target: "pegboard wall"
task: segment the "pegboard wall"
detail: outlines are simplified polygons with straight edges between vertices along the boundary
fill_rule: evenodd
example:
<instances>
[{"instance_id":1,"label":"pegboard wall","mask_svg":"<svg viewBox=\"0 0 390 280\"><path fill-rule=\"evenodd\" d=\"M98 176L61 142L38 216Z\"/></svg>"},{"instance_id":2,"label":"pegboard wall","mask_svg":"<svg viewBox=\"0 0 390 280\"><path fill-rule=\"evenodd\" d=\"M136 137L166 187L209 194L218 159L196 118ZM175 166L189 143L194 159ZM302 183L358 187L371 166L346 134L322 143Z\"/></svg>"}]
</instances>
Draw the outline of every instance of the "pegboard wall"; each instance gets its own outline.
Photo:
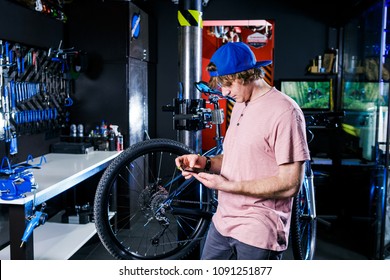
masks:
<instances>
[{"instance_id":1,"label":"pegboard wall","mask_svg":"<svg viewBox=\"0 0 390 280\"><path fill-rule=\"evenodd\" d=\"M84 69L84 53L73 48L67 49L61 49L62 42L56 49L45 49L29 46L16 42L0 40L0 141L8 142L9 155L17 154L17 136L41 133L57 133L66 123L69 117L68 108L74 103L71 97L74 92L74 81Z\"/></svg>"}]
</instances>

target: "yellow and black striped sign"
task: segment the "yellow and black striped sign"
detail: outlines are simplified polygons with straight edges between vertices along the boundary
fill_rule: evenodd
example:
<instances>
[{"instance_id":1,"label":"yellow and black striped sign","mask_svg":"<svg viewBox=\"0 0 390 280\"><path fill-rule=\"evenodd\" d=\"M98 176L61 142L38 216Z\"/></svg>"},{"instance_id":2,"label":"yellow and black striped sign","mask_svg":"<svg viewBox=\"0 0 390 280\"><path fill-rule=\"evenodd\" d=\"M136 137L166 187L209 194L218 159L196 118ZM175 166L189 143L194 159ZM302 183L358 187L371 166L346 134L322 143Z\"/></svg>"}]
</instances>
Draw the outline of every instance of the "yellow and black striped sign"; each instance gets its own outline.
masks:
<instances>
[{"instance_id":1,"label":"yellow and black striped sign","mask_svg":"<svg viewBox=\"0 0 390 280\"><path fill-rule=\"evenodd\" d=\"M178 13L178 21L180 26L197 26L201 28L203 28L202 12L201 12L197 10L179 10Z\"/></svg>"},{"instance_id":2,"label":"yellow and black striped sign","mask_svg":"<svg viewBox=\"0 0 390 280\"><path fill-rule=\"evenodd\" d=\"M263 67L264 73L264 79L269 85L273 86L274 84L273 69L273 65L271 64L272 65L265 66Z\"/></svg>"},{"instance_id":3,"label":"yellow and black striped sign","mask_svg":"<svg viewBox=\"0 0 390 280\"><path fill-rule=\"evenodd\" d=\"M227 127L230 123L231 115L234 104L234 102L229 100L228 102L227 100L227 106L226 111L227 109L226 115Z\"/></svg>"}]
</instances>

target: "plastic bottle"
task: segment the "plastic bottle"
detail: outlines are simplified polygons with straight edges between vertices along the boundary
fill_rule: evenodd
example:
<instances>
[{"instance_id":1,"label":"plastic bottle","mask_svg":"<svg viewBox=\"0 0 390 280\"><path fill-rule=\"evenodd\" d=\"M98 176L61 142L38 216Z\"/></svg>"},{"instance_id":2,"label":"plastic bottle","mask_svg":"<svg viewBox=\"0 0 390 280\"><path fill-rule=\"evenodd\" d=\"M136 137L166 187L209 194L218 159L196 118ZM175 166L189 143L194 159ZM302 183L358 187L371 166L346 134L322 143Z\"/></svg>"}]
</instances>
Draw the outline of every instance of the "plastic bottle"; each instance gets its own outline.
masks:
<instances>
[{"instance_id":1,"label":"plastic bottle","mask_svg":"<svg viewBox=\"0 0 390 280\"><path fill-rule=\"evenodd\" d=\"M115 146L115 132L111 129L109 133L108 140L109 147L108 148L109 151L115 151L116 147Z\"/></svg>"},{"instance_id":2,"label":"plastic bottle","mask_svg":"<svg viewBox=\"0 0 390 280\"><path fill-rule=\"evenodd\" d=\"M318 72L321 72L322 64L322 57L323 56L319 55L317 60Z\"/></svg>"},{"instance_id":3,"label":"plastic bottle","mask_svg":"<svg viewBox=\"0 0 390 280\"><path fill-rule=\"evenodd\" d=\"M77 128L76 124L71 124L70 129L70 136L72 137L76 137L77 135Z\"/></svg>"},{"instance_id":4,"label":"plastic bottle","mask_svg":"<svg viewBox=\"0 0 390 280\"><path fill-rule=\"evenodd\" d=\"M338 62L339 64L338 59L339 61L338 53L338 49L333 49L333 52L335 56L333 67L333 73L338 73L338 65L339 67Z\"/></svg>"},{"instance_id":5,"label":"plastic bottle","mask_svg":"<svg viewBox=\"0 0 390 280\"><path fill-rule=\"evenodd\" d=\"M123 151L123 137L119 131L117 138L117 151Z\"/></svg>"},{"instance_id":6,"label":"plastic bottle","mask_svg":"<svg viewBox=\"0 0 390 280\"><path fill-rule=\"evenodd\" d=\"M77 127L77 131L78 137L83 137L84 135L84 126L81 124L80 123Z\"/></svg>"},{"instance_id":7,"label":"plastic bottle","mask_svg":"<svg viewBox=\"0 0 390 280\"><path fill-rule=\"evenodd\" d=\"M351 61L351 63L350 72L354 72L356 69L358 61L357 56L352 56Z\"/></svg>"},{"instance_id":8,"label":"plastic bottle","mask_svg":"<svg viewBox=\"0 0 390 280\"><path fill-rule=\"evenodd\" d=\"M107 137L108 135L107 126L104 120L103 120L100 127L100 132L102 137Z\"/></svg>"}]
</instances>

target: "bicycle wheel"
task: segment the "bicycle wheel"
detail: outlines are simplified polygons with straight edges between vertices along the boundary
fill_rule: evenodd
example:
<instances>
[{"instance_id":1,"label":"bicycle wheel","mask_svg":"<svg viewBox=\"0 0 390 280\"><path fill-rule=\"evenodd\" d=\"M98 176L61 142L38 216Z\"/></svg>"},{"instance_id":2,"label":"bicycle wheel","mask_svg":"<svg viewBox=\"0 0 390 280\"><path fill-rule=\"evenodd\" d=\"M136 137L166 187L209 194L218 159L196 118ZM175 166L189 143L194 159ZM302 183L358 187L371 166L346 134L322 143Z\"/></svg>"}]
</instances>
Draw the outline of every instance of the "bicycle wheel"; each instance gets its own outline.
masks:
<instances>
[{"instance_id":1,"label":"bicycle wheel","mask_svg":"<svg viewBox=\"0 0 390 280\"><path fill-rule=\"evenodd\" d=\"M316 237L317 225L313 179L313 174L309 163L306 163L305 178L300 190L296 197L294 199L292 212L291 231L292 246L294 259L301 260L312 260L314 256L316 244Z\"/></svg>"},{"instance_id":2,"label":"bicycle wheel","mask_svg":"<svg viewBox=\"0 0 390 280\"><path fill-rule=\"evenodd\" d=\"M124 151L108 166L99 182L95 196L94 205L94 216L97 232L102 243L112 256L118 259L182 259L191 252L205 235L209 225L212 214L211 191L195 180L185 180L176 166L174 160L177 156L194 152L186 146L179 142L166 139L152 139L135 144Z\"/></svg>"}]
</instances>

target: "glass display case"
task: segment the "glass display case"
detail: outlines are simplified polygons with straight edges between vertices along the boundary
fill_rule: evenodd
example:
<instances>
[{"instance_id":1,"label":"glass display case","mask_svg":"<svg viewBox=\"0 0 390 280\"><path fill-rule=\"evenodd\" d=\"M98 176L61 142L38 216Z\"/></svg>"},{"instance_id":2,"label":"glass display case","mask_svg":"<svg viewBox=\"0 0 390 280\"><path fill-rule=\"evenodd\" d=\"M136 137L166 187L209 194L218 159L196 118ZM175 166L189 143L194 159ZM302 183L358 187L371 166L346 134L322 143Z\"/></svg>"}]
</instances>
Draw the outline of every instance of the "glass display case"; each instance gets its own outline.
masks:
<instances>
[{"instance_id":1,"label":"glass display case","mask_svg":"<svg viewBox=\"0 0 390 280\"><path fill-rule=\"evenodd\" d=\"M371 173L369 205L371 212L371 221L374 226L371 236L373 241L373 258L378 259L388 258L390 254L390 203L388 170L389 164L389 137L388 133L389 123L388 119L390 70L390 60L388 56L390 45L390 36L387 32L389 28L387 20L387 9L388 1L381 0L358 16L349 21L343 28L343 46L342 61L341 90L337 105L339 110L343 110L345 114L342 125L343 133L349 134L358 139L361 159L373 163L375 167Z\"/></svg>"}]
</instances>

